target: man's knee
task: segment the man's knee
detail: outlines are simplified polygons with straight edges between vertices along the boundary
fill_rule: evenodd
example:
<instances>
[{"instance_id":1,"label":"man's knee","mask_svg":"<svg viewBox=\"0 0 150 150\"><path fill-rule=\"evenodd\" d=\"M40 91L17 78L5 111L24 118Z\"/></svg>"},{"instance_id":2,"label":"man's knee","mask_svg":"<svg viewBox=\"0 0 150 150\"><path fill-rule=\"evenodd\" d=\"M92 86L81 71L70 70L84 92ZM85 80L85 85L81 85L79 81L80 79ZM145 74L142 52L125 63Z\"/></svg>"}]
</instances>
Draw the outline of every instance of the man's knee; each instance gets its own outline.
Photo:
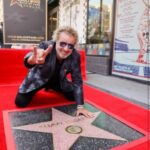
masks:
<instances>
[{"instance_id":1,"label":"man's knee","mask_svg":"<svg viewBox=\"0 0 150 150\"><path fill-rule=\"evenodd\" d=\"M15 102L16 106L21 107L26 107L28 104L29 106L29 104L31 100L31 98L29 98L24 94L22 94L18 93L16 97Z\"/></svg>"}]
</instances>

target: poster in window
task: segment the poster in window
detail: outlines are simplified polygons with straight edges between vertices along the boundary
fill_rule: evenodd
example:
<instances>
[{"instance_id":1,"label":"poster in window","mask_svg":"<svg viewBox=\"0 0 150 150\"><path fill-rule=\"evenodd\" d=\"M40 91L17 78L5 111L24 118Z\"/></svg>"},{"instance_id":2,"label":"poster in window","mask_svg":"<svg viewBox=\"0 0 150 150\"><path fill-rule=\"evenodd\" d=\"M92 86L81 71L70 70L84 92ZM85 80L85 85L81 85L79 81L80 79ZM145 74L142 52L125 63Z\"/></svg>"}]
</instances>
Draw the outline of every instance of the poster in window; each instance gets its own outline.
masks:
<instances>
[{"instance_id":1,"label":"poster in window","mask_svg":"<svg viewBox=\"0 0 150 150\"><path fill-rule=\"evenodd\" d=\"M4 42L5 44L18 43L35 43L35 44L47 39L47 27L46 23L47 17L47 0L3 0L4 12Z\"/></svg>"},{"instance_id":2,"label":"poster in window","mask_svg":"<svg viewBox=\"0 0 150 150\"><path fill-rule=\"evenodd\" d=\"M113 59L112 74L123 76L130 78L134 78L134 79L147 81L150 77L150 40L149 42L150 36L150 17L149 19L150 13L150 5L149 0L117 0L117 7L116 18L115 31L114 50Z\"/></svg>"}]
</instances>

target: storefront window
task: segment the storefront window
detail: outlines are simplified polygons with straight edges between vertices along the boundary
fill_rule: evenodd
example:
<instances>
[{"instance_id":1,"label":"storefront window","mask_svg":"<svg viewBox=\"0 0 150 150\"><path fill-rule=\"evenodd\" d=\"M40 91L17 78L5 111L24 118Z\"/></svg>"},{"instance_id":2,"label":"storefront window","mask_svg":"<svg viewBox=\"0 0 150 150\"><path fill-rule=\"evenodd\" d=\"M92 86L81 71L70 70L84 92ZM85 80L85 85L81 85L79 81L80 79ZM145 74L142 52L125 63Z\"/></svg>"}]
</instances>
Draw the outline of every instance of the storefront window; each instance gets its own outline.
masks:
<instances>
[{"instance_id":1,"label":"storefront window","mask_svg":"<svg viewBox=\"0 0 150 150\"><path fill-rule=\"evenodd\" d=\"M111 43L112 39L112 24L113 0L89 0L88 14L88 18L87 37L87 44L86 48L88 56L89 55L110 55Z\"/></svg>"},{"instance_id":2,"label":"storefront window","mask_svg":"<svg viewBox=\"0 0 150 150\"><path fill-rule=\"evenodd\" d=\"M100 0L89 0L88 16L88 29L87 42L90 43L98 43L100 40Z\"/></svg>"}]
</instances>

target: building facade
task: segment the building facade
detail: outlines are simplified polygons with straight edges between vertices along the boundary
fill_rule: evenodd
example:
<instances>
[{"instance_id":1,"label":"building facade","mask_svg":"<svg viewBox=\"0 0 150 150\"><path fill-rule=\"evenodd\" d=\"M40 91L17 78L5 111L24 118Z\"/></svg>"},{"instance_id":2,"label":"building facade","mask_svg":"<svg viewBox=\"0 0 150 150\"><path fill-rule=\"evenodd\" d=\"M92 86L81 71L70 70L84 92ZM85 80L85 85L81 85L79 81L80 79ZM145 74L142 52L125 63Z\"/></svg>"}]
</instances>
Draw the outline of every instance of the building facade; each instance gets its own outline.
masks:
<instances>
[{"instance_id":1,"label":"building facade","mask_svg":"<svg viewBox=\"0 0 150 150\"><path fill-rule=\"evenodd\" d=\"M93 72L102 74L107 75L111 74L127 78L135 79L141 81L148 81L150 77L150 54L150 36L149 32L150 26L150 10L150 4L149 0L59 0L59 7L58 26L69 25L73 27L78 31L79 35L79 48L86 51L87 66L87 70Z\"/></svg>"},{"instance_id":2,"label":"building facade","mask_svg":"<svg viewBox=\"0 0 150 150\"><path fill-rule=\"evenodd\" d=\"M74 27L79 33L79 44L84 47L84 44L95 44L104 43L108 42L111 37L112 27L112 22L113 0L106 0L110 2L105 3L100 0L91 1L85 0L60 0L59 3L59 26L66 25L68 25ZM91 54L95 55L99 54L99 55L103 54L108 55L109 52L97 52L92 52L92 49L89 49L89 51L87 51L87 54ZM100 17L101 10L103 11L102 15ZM105 46L109 48L109 45Z\"/></svg>"},{"instance_id":3,"label":"building facade","mask_svg":"<svg viewBox=\"0 0 150 150\"><path fill-rule=\"evenodd\" d=\"M106 1L98 0L59 0L58 7L58 17L57 19L58 21L57 25L59 26L68 25L73 27L78 31L79 35L79 49L82 49L86 50L87 60L87 70L90 71L106 75L110 74L111 66L110 64L112 56L111 46L112 44L113 18L113 14L115 3L113 0L104 0Z\"/></svg>"}]
</instances>

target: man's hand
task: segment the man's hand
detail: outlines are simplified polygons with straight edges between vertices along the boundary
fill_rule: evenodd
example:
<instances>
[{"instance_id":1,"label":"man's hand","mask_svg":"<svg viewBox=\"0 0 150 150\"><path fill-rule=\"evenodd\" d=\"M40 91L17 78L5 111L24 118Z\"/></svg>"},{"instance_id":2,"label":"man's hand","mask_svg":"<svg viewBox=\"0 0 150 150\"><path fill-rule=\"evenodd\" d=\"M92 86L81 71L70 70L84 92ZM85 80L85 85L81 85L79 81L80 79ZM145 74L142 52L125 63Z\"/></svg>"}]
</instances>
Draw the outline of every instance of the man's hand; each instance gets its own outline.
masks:
<instances>
[{"instance_id":1,"label":"man's hand","mask_svg":"<svg viewBox=\"0 0 150 150\"><path fill-rule=\"evenodd\" d=\"M84 108L81 108L77 109L77 111L76 116L83 115L86 117L90 118L94 117L94 113L93 113L89 111Z\"/></svg>"},{"instance_id":2,"label":"man's hand","mask_svg":"<svg viewBox=\"0 0 150 150\"><path fill-rule=\"evenodd\" d=\"M37 49L37 47L34 47L33 50L33 54L27 59L29 60L27 60L30 65L40 64L44 64L45 63L45 59L47 55L51 52L52 48L52 45L51 45L45 50L41 49Z\"/></svg>"}]
</instances>

